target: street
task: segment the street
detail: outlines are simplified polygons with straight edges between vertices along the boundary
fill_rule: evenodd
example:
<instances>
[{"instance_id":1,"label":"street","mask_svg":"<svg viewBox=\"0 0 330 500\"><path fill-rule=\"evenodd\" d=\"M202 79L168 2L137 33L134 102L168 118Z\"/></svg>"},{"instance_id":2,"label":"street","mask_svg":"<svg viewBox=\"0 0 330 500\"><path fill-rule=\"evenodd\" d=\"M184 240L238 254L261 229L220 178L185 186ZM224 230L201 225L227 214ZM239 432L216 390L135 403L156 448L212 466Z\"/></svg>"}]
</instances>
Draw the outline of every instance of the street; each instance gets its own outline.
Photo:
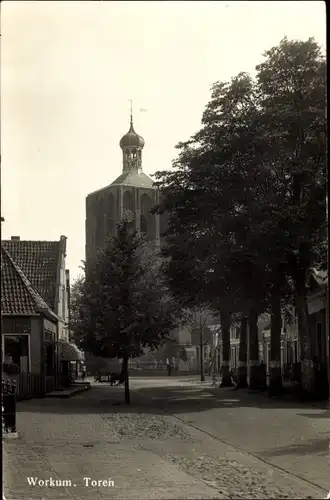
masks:
<instances>
[{"instance_id":1,"label":"street","mask_svg":"<svg viewBox=\"0 0 330 500\"><path fill-rule=\"evenodd\" d=\"M132 402L130 406L123 404L124 392L122 387L111 387L107 384L92 384L92 389L67 400L59 399L30 400L18 404L17 427L20 435L19 439L4 441L4 491L7 499L114 498L123 499L274 498L324 498L329 490L329 410L270 400L263 395L225 389L212 388L207 381L203 386L195 377L131 378Z\"/></svg>"}]
</instances>

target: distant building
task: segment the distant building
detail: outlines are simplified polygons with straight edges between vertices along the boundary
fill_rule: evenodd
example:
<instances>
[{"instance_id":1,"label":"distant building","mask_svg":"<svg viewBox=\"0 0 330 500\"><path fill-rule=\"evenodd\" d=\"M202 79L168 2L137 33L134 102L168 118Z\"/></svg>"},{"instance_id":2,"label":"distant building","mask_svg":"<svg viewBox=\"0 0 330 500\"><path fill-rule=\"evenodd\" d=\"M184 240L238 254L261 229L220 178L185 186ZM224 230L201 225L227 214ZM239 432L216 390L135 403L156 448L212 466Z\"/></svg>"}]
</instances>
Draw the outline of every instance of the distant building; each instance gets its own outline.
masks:
<instances>
[{"instance_id":1,"label":"distant building","mask_svg":"<svg viewBox=\"0 0 330 500\"><path fill-rule=\"evenodd\" d=\"M115 234L116 226L125 214L131 221L131 228L146 236L147 241L154 243L156 249L160 247L160 237L166 226L166 219L156 214L151 214L151 210L159 203L159 192L154 186L154 182L142 169L142 153L145 143L144 139L134 131L132 115L128 133L123 136L119 143L122 150L122 173L110 184L88 195L86 199L86 268L94 261L98 250L104 246L107 237Z\"/></svg>"},{"instance_id":2,"label":"distant building","mask_svg":"<svg viewBox=\"0 0 330 500\"><path fill-rule=\"evenodd\" d=\"M280 348L281 364L283 370L285 365L291 365L300 361L300 353L298 333L298 324L296 315L293 306L290 310L289 306L287 314L282 316ZM265 313L260 316L258 323L259 331L259 361L264 361L267 367L267 373L270 369L271 353L271 333L270 314Z\"/></svg>"},{"instance_id":3,"label":"distant building","mask_svg":"<svg viewBox=\"0 0 330 500\"><path fill-rule=\"evenodd\" d=\"M308 284L308 292L307 296L308 310L310 325L312 358L316 360L320 364L325 365L329 364L329 340L328 321L329 313L328 290L328 273L325 271L319 271L315 269L312 269L309 275Z\"/></svg>"}]
</instances>

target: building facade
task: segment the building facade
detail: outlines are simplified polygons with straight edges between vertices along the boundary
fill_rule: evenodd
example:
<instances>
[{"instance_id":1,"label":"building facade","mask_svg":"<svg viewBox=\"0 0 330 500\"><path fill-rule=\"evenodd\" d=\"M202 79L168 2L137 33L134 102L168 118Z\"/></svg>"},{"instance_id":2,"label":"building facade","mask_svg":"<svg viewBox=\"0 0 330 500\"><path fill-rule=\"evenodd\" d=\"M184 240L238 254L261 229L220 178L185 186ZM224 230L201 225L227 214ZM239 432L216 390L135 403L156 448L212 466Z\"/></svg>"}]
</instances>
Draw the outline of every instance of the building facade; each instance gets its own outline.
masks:
<instances>
[{"instance_id":1,"label":"building facade","mask_svg":"<svg viewBox=\"0 0 330 500\"><path fill-rule=\"evenodd\" d=\"M41 241L37 240L31 241L21 240L19 236L12 236L10 240L2 240L2 247L13 259L33 286L58 318L59 339L65 340L69 340L69 301L70 285L69 270L66 269L66 244L67 240L66 236L61 236L59 240L55 241Z\"/></svg>"}]
</instances>

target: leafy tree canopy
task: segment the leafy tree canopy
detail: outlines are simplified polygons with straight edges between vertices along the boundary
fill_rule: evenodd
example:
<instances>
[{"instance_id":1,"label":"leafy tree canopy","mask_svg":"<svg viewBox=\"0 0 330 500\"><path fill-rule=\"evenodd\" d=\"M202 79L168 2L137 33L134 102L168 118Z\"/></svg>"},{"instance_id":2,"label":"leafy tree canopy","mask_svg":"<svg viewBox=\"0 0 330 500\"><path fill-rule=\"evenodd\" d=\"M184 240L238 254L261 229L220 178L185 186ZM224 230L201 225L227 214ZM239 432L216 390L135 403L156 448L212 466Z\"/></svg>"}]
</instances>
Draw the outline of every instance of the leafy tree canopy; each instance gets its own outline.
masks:
<instances>
[{"instance_id":1,"label":"leafy tree canopy","mask_svg":"<svg viewBox=\"0 0 330 500\"><path fill-rule=\"evenodd\" d=\"M298 273L304 273L313 262L324 259L325 219L325 63L319 47L314 40L292 42L284 38L279 45L266 52L262 63L256 67L256 80L242 72L229 82L218 82L213 85L210 100L203 115L201 128L190 140L178 144L179 155L173 164L175 170L156 173L157 183L164 197L158 212L168 212L169 224L165 253L172 258L168 270L174 288L186 296L189 286L202 291L204 287L218 300L230 292L244 300L252 296L259 303L273 293L274 287L282 294L289 296L291 291L290 275L295 279Z\"/></svg>"},{"instance_id":2,"label":"leafy tree canopy","mask_svg":"<svg viewBox=\"0 0 330 500\"><path fill-rule=\"evenodd\" d=\"M173 300L161 271L161 260L154 250L149 247L141 237L129 230L126 222L122 221L118 226L116 236L109 239L104 249L99 254L94 267L89 272L85 281L79 283L80 290L78 304L79 313L76 317L75 331L80 335L80 345L86 350L95 355L106 357L131 358L142 354L142 348L156 349L180 322L181 318L179 305Z\"/></svg>"}]
</instances>

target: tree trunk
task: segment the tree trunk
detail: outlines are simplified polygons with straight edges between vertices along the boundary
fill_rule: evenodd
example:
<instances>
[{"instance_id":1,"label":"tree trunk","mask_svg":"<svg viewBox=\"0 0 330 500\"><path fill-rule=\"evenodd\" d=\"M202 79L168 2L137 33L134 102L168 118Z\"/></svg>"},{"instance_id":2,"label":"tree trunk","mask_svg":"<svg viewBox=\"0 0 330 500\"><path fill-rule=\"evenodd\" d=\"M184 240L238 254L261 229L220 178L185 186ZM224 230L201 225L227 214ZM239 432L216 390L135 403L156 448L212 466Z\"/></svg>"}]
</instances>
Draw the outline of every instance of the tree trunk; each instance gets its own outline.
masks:
<instances>
[{"instance_id":1,"label":"tree trunk","mask_svg":"<svg viewBox=\"0 0 330 500\"><path fill-rule=\"evenodd\" d=\"M247 377L247 317L242 317L241 321L240 330L239 356L238 370L237 377L238 375L237 385L237 389L242 388L248 388Z\"/></svg>"},{"instance_id":2,"label":"tree trunk","mask_svg":"<svg viewBox=\"0 0 330 500\"><path fill-rule=\"evenodd\" d=\"M298 328L300 344L301 358L301 393L303 399L313 399L315 391L315 379L311 348L311 339L307 301L307 293L304 280L300 280L296 285L296 306L298 322Z\"/></svg>"},{"instance_id":3,"label":"tree trunk","mask_svg":"<svg viewBox=\"0 0 330 500\"><path fill-rule=\"evenodd\" d=\"M282 324L280 296L272 296L271 313L271 346L270 373L269 396L277 396L283 392L282 378L281 359L281 330Z\"/></svg>"},{"instance_id":4,"label":"tree trunk","mask_svg":"<svg viewBox=\"0 0 330 500\"><path fill-rule=\"evenodd\" d=\"M230 327L231 319L230 314L226 311L221 311L221 321L222 341L222 345L223 355L221 371L222 375L220 387L230 387L233 385L232 380L230 374L230 367L229 369L230 361Z\"/></svg>"},{"instance_id":5,"label":"tree trunk","mask_svg":"<svg viewBox=\"0 0 330 500\"><path fill-rule=\"evenodd\" d=\"M249 389L254 390L261 390L259 363L259 354L258 323L258 311L252 307L249 312L248 320L249 332L248 339L249 337Z\"/></svg>"},{"instance_id":6,"label":"tree trunk","mask_svg":"<svg viewBox=\"0 0 330 500\"><path fill-rule=\"evenodd\" d=\"M123 358L122 371L123 377L124 375L125 385L125 402L126 404L130 404L130 396L129 383L128 364L128 357L126 354Z\"/></svg>"},{"instance_id":7,"label":"tree trunk","mask_svg":"<svg viewBox=\"0 0 330 500\"><path fill-rule=\"evenodd\" d=\"M204 349L203 332L203 328L204 327L200 326L200 379L202 382L205 381L204 364Z\"/></svg>"}]
</instances>

